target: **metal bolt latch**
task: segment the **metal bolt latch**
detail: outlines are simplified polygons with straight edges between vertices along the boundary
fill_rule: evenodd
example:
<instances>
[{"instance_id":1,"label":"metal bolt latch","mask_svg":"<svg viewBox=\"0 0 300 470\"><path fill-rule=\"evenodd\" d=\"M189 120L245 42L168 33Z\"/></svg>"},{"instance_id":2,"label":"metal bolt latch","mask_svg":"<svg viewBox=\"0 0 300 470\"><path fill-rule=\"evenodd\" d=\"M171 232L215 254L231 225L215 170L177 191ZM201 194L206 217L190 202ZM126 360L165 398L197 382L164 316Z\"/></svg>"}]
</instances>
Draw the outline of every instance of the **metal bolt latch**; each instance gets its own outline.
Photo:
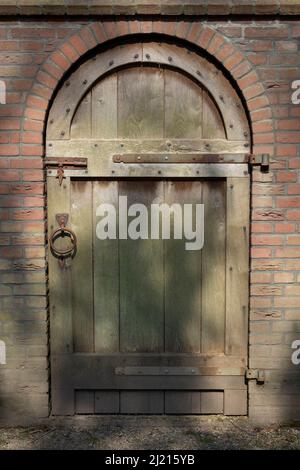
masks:
<instances>
[{"instance_id":1,"label":"metal bolt latch","mask_svg":"<svg viewBox=\"0 0 300 470\"><path fill-rule=\"evenodd\" d=\"M256 380L258 384L263 384L265 381L265 373L263 370L253 369L247 369L246 372L245 376L247 380Z\"/></svg>"}]
</instances>

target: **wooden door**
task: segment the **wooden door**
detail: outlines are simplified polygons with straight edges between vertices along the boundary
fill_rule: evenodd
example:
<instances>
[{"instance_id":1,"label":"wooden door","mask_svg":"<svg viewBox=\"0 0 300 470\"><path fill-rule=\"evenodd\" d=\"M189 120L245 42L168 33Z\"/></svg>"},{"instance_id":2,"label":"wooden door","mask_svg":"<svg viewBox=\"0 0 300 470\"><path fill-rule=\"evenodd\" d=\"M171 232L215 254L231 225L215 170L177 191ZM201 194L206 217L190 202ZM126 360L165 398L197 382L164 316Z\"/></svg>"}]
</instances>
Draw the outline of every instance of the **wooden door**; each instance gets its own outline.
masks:
<instances>
[{"instance_id":1,"label":"wooden door","mask_svg":"<svg viewBox=\"0 0 300 470\"><path fill-rule=\"evenodd\" d=\"M54 166L62 158L86 158L87 168L68 164L58 178L57 169L48 169L48 194L49 238L58 227L59 214L67 214L71 237L56 237L53 251L49 253L52 409L53 414L137 413L160 414L191 414L214 413L241 415L247 413L247 393L244 376L247 360L248 258L249 181L245 155L245 138L228 139L228 125L210 92L184 71L141 62L112 72L94 83L73 109L68 131L58 138L54 116L62 113L62 100L55 105L48 131L47 156ZM204 245L202 250L191 251L185 250L185 240L171 239L100 239L96 236L99 219L97 209L101 203L112 204L117 209L120 196L126 196L128 205L139 203L150 209L152 203L183 204L204 204ZM77 246L64 262L55 257L55 249L61 249L73 240L72 233L76 234ZM237 127L242 129L246 122L242 118ZM152 55L159 46L151 45Z\"/></svg>"}]
</instances>

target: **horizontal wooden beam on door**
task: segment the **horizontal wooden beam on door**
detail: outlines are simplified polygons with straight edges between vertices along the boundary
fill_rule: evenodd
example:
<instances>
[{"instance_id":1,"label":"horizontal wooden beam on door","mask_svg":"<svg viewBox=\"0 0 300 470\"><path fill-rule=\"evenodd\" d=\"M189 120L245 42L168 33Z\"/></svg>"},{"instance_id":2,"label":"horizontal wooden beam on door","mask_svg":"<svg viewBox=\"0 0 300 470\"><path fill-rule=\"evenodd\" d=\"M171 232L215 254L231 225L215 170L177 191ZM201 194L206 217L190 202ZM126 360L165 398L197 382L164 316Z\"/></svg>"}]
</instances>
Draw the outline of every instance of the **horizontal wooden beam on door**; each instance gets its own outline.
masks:
<instances>
[{"instance_id":1,"label":"horizontal wooden beam on door","mask_svg":"<svg viewBox=\"0 0 300 470\"><path fill-rule=\"evenodd\" d=\"M147 163L148 164L170 164L174 163L181 164L191 164L214 163L225 163L229 164L242 163L249 163L249 155L245 154L211 154L189 153L159 153L155 154L147 153L131 154L127 153L125 154L119 154L113 155L112 159L114 163L137 164Z\"/></svg>"},{"instance_id":2,"label":"horizontal wooden beam on door","mask_svg":"<svg viewBox=\"0 0 300 470\"><path fill-rule=\"evenodd\" d=\"M128 139L74 139L70 140L50 140L47 142L46 153L46 157L83 157L88 158L95 155L99 158L109 158L113 155L129 153L163 153L167 152L174 153L199 153L212 155L215 154L227 154L231 155L236 154L248 154L250 149L248 144L244 141L234 141L223 139Z\"/></svg>"}]
</instances>

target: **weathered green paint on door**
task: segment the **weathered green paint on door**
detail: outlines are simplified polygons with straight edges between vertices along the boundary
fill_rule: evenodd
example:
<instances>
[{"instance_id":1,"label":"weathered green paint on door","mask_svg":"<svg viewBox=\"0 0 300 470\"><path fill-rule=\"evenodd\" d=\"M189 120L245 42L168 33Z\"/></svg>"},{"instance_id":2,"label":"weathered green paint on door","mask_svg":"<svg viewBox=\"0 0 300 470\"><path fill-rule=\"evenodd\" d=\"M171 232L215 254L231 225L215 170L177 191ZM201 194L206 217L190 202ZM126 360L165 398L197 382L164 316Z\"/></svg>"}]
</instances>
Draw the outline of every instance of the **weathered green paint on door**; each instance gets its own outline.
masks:
<instances>
[{"instance_id":1,"label":"weathered green paint on door","mask_svg":"<svg viewBox=\"0 0 300 470\"><path fill-rule=\"evenodd\" d=\"M48 130L47 157L87 157L87 170L66 168L61 186L54 170L48 171L49 237L57 226L56 213L69 214L69 226L77 236L77 249L73 258L66 259L65 267L49 252L49 262L52 393L52 410L53 414L96 413L207 413L246 414L247 391L244 382L244 372L247 364L248 230L249 185L247 167L242 164L184 164L187 154L203 153L234 154L241 153L244 143L241 132L236 130L236 139L228 139L227 123L210 93L185 72L152 64L141 64L114 71L96 82L77 104L73 104L73 115L67 137L57 137L56 120L68 105L63 98L64 90L58 95ZM203 250L186 251L185 240L117 240L99 240L96 236L97 208L102 202L118 206L118 196L127 196L128 204L141 203L150 208L151 203L204 203L205 240ZM168 155L179 155L179 164L147 163L147 154ZM142 164L113 163L114 154L141 154ZM84 75L84 69L77 71L79 81ZM228 83L228 95L234 93ZM70 81L76 81L76 71Z\"/></svg>"}]
</instances>

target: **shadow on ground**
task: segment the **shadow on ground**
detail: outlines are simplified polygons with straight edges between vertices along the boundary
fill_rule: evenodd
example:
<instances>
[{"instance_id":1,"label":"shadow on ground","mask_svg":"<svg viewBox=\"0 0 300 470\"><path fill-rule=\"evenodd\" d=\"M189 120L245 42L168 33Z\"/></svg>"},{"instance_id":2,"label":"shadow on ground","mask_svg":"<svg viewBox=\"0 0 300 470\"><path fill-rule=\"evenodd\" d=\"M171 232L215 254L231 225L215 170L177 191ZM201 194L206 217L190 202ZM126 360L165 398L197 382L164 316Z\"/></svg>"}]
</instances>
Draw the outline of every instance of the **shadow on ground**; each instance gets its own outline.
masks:
<instances>
[{"instance_id":1,"label":"shadow on ground","mask_svg":"<svg viewBox=\"0 0 300 470\"><path fill-rule=\"evenodd\" d=\"M0 449L89 449L122 450L144 449L161 450L182 449L186 450L205 449L300 449L300 427L280 427L276 426L258 427L251 424L247 418L231 418L219 416L209 417L193 417L163 416L159 417L131 416L109 416L95 417L79 416L75 418L51 418L41 422L36 426L10 427L0 428Z\"/></svg>"}]
</instances>

